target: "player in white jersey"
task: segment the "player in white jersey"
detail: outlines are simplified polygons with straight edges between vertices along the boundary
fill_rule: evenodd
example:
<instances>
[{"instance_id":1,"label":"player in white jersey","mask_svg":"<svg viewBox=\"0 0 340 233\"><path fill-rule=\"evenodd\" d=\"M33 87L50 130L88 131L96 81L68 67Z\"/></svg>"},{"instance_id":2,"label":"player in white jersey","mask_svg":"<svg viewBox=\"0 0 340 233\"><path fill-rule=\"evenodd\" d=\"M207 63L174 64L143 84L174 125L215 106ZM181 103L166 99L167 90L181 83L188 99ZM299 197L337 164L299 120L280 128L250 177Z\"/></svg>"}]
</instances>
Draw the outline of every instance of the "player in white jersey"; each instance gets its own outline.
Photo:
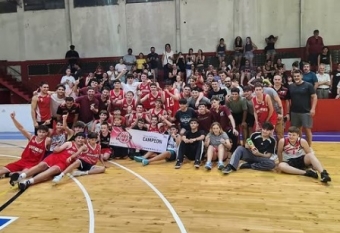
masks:
<instances>
[{"instance_id":1,"label":"player in white jersey","mask_svg":"<svg viewBox=\"0 0 340 233\"><path fill-rule=\"evenodd\" d=\"M288 129L288 136L281 139L278 144L278 152L279 164L278 166L279 170L285 173L298 175L302 175L318 179L318 171L321 176L321 182L326 183L332 180L326 170L325 171L320 162L312 151L309 145L305 139L299 137L299 128L292 126ZM308 169L308 167L312 167L314 169ZM312 170L315 169L316 171Z\"/></svg>"}]
</instances>

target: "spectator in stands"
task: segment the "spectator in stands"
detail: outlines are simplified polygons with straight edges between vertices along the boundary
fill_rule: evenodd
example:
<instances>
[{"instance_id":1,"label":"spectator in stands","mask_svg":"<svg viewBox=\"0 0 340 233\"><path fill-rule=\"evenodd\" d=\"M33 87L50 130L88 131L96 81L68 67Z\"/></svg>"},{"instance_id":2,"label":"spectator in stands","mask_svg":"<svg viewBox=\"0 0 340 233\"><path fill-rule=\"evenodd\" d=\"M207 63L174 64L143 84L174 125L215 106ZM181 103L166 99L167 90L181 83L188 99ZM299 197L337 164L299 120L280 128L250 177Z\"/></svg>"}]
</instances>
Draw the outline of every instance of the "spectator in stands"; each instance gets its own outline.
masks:
<instances>
[{"instance_id":1,"label":"spectator in stands","mask_svg":"<svg viewBox=\"0 0 340 233\"><path fill-rule=\"evenodd\" d=\"M73 78L74 76L75 80L79 80L77 79L81 80L83 77L83 72L81 68L78 64L74 64L73 67L74 71L73 74Z\"/></svg>"},{"instance_id":2,"label":"spectator in stands","mask_svg":"<svg viewBox=\"0 0 340 233\"><path fill-rule=\"evenodd\" d=\"M139 74L143 72L144 69L147 62L145 58L144 59L144 55L143 53L139 53L138 59L136 60L137 72L138 74L139 72Z\"/></svg>"},{"instance_id":3,"label":"spectator in stands","mask_svg":"<svg viewBox=\"0 0 340 233\"><path fill-rule=\"evenodd\" d=\"M316 74L318 81L318 86L316 92L318 99L327 99L329 98L329 94L331 82L329 74L325 72L325 66L324 64L320 64L319 67L317 75Z\"/></svg>"},{"instance_id":4,"label":"spectator in stands","mask_svg":"<svg viewBox=\"0 0 340 233\"><path fill-rule=\"evenodd\" d=\"M236 64L236 65L239 69L243 53L243 48L244 50L243 45L242 38L239 36L237 36L234 41L234 57Z\"/></svg>"},{"instance_id":5,"label":"spectator in stands","mask_svg":"<svg viewBox=\"0 0 340 233\"><path fill-rule=\"evenodd\" d=\"M279 57L276 61L276 63L274 65L275 70L280 70L278 69L282 68L282 72L285 72L286 71L285 64L282 63L282 59L280 58Z\"/></svg>"},{"instance_id":6,"label":"spectator in stands","mask_svg":"<svg viewBox=\"0 0 340 233\"><path fill-rule=\"evenodd\" d=\"M194 65L195 59L196 59L192 48L190 48L186 57L186 80L187 80L191 77L192 71L192 65Z\"/></svg>"},{"instance_id":7,"label":"spectator in stands","mask_svg":"<svg viewBox=\"0 0 340 233\"><path fill-rule=\"evenodd\" d=\"M166 44L165 46L165 50L162 55L162 62L164 75L164 79L168 79L169 77L169 73L171 72L172 68L173 65L175 60L174 59L174 53L171 49L171 45L170 44Z\"/></svg>"},{"instance_id":8,"label":"spectator in stands","mask_svg":"<svg viewBox=\"0 0 340 233\"><path fill-rule=\"evenodd\" d=\"M118 62L115 66L115 70L119 73L118 74L125 70L127 70L127 67L124 63L124 62L123 58L120 58L119 63Z\"/></svg>"},{"instance_id":9,"label":"spectator in stands","mask_svg":"<svg viewBox=\"0 0 340 233\"><path fill-rule=\"evenodd\" d=\"M275 43L277 42L278 38L278 36L274 37L275 36L271 35L267 38L265 38L265 41L267 45L265 48L266 56L266 60L270 60L272 64L274 64L275 54L276 56Z\"/></svg>"},{"instance_id":10,"label":"spectator in stands","mask_svg":"<svg viewBox=\"0 0 340 233\"><path fill-rule=\"evenodd\" d=\"M69 52L68 50L65 56L65 59L69 60L68 61L69 68L72 69L74 65L74 64L78 63L79 57L79 55L77 51L75 51L75 46L73 45L71 45L70 48Z\"/></svg>"},{"instance_id":11,"label":"spectator in stands","mask_svg":"<svg viewBox=\"0 0 340 233\"><path fill-rule=\"evenodd\" d=\"M154 81L155 83L158 77L158 70L159 56L155 51L155 47L151 47L150 49L150 53L147 56L147 61L151 70L151 72L154 77Z\"/></svg>"},{"instance_id":12,"label":"spectator in stands","mask_svg":"<svg viewBox=\"0 0 340 233\"><path fill-rule=\"evenodd\" d=\"M340 80L337 86L337 94L335 98L336 99L340 99Z\"/></svg>"},{"instance_id":13,"label":"spectator in stands","mask_svg":"<svg viewBox=\"0 0 340 233\"><path fill-rule=\"evenodd\" d=\"M186 64L184 54L183 56L182 52L179 52L176 60L176 65L178 68L180 72L182 78L183 76L184 78L184 75L186 71Z\"/></svg>"},{"instance_id":14,"label":"spectator in stands","mask_svg":"<svg viewBox=\"0 0 340 233\"><path fill-rule=\"evenodd\" d=\"M248 83L248 82L251 78L253 75L253 71L250 61L247 59L246 58L244 66L241 66L240 71L241 71L241 75L240 82L243 86L244 83ZM245 80L246 78L246 82Z\"/></svg>"},{"instance_id":15,"label":"spectator in stands","mask_svg":"<svg viewBox=\"0 0 340 233\"><path fill-rule=\"evenodd\" d=\"M290 110L291 122L291 126L295 126L300 128L300 133L302 127L305 129L306 139L310 147L312 143L312 131L311 131L313 124L313 116L315 115L315 111L317 103L317 97L315 91L315 89L310 83L306 82L302 79L302 75L300 70L296 70L293 72L293 76L295 83L290 85L289 88L291 103Z\"/></svg>"},{"instance_id":16,"label":"spectator in stands","mask_svg":"<svg viewBox=\"0 0 340 233\"><path fill-rule=\"evenodd\" d=\"M305 62L303 66L303 81L310 83L314 87L315 91L318 87L318 80L316 74L309 69L311 69L310 64L311 63Z\"/></svg>"},{"instance_id":17,"label":"spectator in stands","mask_svg":"<svg viewBox=\"0 0 340 233\"><path fill-rule=\"evenodd\" d=\"M333 97L337 96L339 93L337 91L337 85L339 84L340 80L340 63L337 64L337 69L333 71L331 78L332 82L331 80L331 92Z\"/></svg>"},{"instance_id":18,"label":"spectator in stands","mask_svg":"<svg viewBox=\"0 0 340 233\"><path fill-rule=\"evenodd\" d=\"M322 63L325 67L325 72L329 74L332 70L332 57L328 47L324 46L322 49L322 54L321 52L318 56L318 68Z\"/></svg>"},{"instance_id":19,"label":"spectator in stands","mask_svg":"<svg viewBox=\"0 0 340 233\"><path fill-rule=\"evenodd\" d=\"M307 58L310 63L312 66L316 66L318 63L318 56L321 52L322 54L322 49L324 45L323 40L323 38L319 36L319 30L314 30L313 35L314 36L309 37L306 44L306 52Z\"/></svg>"},{"instance_id":20,"label":"spectator in stands","mask_svg":"<svg viewBox=\"0 0 340 233\"><path fill-rule=\"evenodd\" d=\"M60 84L65 86L66 89L65 90L67 93L70 92L70 91L73 87L75 83L75 79L71 74L71 69L66 69L66 75L63 76L60 82Z\"/></svg>"},{"instance_id":21,"label":"spectator in stands","mask_svg":"<svg viewBox=\"0 0 340 233\"><path fill-rule=\"evenodd\" d=\"M223 38L221 38L218 45L217 44L216 51L216 58L217 56L219 60L219 64L221 64L225 59L227 48L227 47Z\"/></svg>"},{"instance_id":22,"label":"spectator in stands","mask_svg":"<svg viewBox=\"0 0 340 233\"><path fill-rule=\"evenodd\" d=\"M131 71L133 66L136 65L136 57L131 53L133 52L131 48L128 49L128 54L124 55L123 59L123 63L126 65L126 69L129 71Z\"/></svg>"},{"instance_id":23,"label":"spectator in stands","mask_svg":"<svg viewBox=\"0 0 340 233\"><path fill-rule=\"evenodd\" d=\"M194 160L194 166L199 169L203 153L204 145L203 141L205 137L205 135L203 131L199 129L198 119L192 118L189 123L190 128L188 129L182 137L182 140L179 146L178 150L178 154L177 161L175 166L176 170L180 168L183 162L185 156L190 160Z\"/></svg>"},{"instance_id":24,"label":"spectator in stands","mask_svg":"<svg viewBox=\"0 0 340 233\"><path fill-rule=\"evenodd\" d=\"M253 43L251 37L247 37L246 40L246 42L244 48L244 57L248 60L251 67L253 66L253 60L254 56L253 51L256 50L257 50L257 46Z\"/></svg>"},{"instance_id":25,"label":"spectator in stands","mask_svg":"<svg viewBox=\"0 0 340 233\"><path fill-rule=\"evenodd\" d=\"M265 122L261 127L261 132L256 132L252 134L249 142L247 139L246 147L238 146L234 153L232 155L229 164L221 171L225 174L228 174L238 169L252 169L256 170L267 171L271 170L275 168L275 161L271 160L271 156L275 153L276 141L271 135L273 134L274 127L270 122ZM240 160L246 161L239 167Z\"/></svg>"},{"instance_id":26,"label":"spectator in stands","mask_svg":"<svg viewBox=\"0 0 340 233\"><path fill-rule=\"evenodd\" d=\"M205 69L204 68L205 57L202 50L200 48L197 53L195 64L198 71L201 72Z\"/></svg>"}]
</instances>

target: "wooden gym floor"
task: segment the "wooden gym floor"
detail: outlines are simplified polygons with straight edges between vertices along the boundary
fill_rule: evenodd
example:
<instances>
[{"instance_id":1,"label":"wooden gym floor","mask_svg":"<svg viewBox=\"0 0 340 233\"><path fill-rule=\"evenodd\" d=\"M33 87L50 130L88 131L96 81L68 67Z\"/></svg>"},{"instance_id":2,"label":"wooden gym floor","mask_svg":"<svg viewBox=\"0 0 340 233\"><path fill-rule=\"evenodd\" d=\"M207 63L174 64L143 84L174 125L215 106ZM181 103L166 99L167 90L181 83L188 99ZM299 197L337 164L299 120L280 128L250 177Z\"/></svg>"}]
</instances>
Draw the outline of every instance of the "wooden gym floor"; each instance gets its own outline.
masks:
<instances>
[{"instance_id":1,"label":"wooden gym floor","mask_svg":"<svg viewBox=\"0 0 340 233\"><path fill-rule=\"evenodd\" d=\"M192 164L187 163L179 170L174 170L174 163L161 163L144 167L139 163L128 160L116 160L108 164L107 174L80 177L75 180L66 178L56 187L50 181L30 187L16 200L0 213L1 216L19 217L0 232L13 233L21 232L34 233L39 232L58 233L62 232L101 233L113 232L132 233L136 232L153 233L167 233L188 232L192 233L221 232L293 233L340 232L340 188L339 159L340 143L314 143L312 147L332 178L330 185L322 185L320 181L301 176L294 176L269 172L263 172L247 170L240 171L224 176L215 168L208 173L202 166L198 171L194 169ZM4 165L17 159L9 156L20 156L22 149L15 146L25 146L26 141L0 141L0 164ZM8 179L0 180L0 206L18 191L9 187Z\"/></svg>"}]
</instances>

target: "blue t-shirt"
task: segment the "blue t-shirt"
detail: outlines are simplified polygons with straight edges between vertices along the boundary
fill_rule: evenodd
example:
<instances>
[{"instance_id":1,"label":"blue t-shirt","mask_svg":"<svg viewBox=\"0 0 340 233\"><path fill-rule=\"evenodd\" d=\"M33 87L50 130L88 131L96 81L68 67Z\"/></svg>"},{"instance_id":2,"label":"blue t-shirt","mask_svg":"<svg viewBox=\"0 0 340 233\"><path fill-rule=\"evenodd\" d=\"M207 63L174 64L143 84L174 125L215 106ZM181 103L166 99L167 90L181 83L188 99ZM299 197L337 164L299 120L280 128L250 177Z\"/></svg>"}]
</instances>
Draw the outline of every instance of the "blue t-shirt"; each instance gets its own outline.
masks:
<instances>
[{"instance_id":1,"label":"blue t-shirt","mask_svg":"<svg viewBox=\"0 0 340 233\"><path fill-rule=\"evenodd\" d=\"M311 72L303 74L303 81L307 82L313 85L313 87L315 83L319 81L318 80L316 74L314 72Z\"/></svg>"}]
</instances>

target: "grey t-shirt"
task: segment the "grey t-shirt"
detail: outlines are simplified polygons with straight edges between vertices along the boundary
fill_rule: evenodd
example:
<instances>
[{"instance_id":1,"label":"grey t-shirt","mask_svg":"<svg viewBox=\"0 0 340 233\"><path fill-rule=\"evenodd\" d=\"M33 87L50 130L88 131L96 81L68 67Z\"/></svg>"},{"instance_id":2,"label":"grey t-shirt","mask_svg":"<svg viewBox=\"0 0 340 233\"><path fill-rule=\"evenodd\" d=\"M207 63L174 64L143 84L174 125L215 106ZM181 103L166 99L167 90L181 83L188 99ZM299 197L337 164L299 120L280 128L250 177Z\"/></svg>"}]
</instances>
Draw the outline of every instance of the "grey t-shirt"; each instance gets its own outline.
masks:
<instances>
[{"instance_id":1,"label":"grey t-shirt","mask_svg":"<svg viewBox=\"0 0 340 233\"><path fill-rule=\"evenodd\" d=\"M216 135L209 133L208 133L207 137L210 137L210 145L215 146L217 146L221 144L221 141L219 140L223 139L225 140L229 139L228 135L224 132L220 135Z\"/></svg>"},{"instance_id":2,"label":"grey t-shirt","mask_svg":"<svg viewBox=\"0 0 340 233\"><path fill-rule=\"evenodd\" d=\"M135 63L136 61L136 57L134 55L130 55L128 54L124 56L123 59L124 63ZM126 69L129 70L131 70L132 65L126 65Z\"/></svg>"},{"instance_id":3,"label":"grey t-shirt","mask_svg":"<svg viewBox=\"0 0 340 233\"><path fill-rule=\"evenodd\" d=\"M276 101L275 102L275 97L278 96L277 91L270 87L263 87L263 91L265 95L266 94L270 96L272 103L276 113L281 114L281 109Z\"/></svg>"}]
</instances>

